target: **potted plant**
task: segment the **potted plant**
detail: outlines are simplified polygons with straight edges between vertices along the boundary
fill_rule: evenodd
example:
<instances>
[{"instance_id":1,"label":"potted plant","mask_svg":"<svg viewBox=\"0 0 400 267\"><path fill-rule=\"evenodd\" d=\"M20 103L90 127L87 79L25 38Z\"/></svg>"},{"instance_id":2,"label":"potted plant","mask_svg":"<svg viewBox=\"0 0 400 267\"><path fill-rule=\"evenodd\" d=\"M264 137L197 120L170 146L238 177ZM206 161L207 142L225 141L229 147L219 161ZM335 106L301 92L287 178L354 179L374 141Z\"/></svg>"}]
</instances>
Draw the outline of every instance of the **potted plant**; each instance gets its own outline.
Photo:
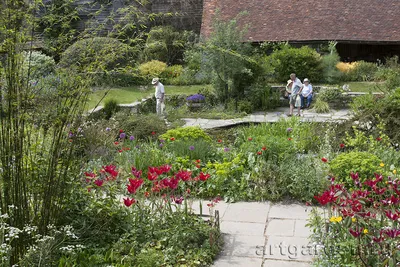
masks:
<instances>
[{"instance_id":1,"label":"potted plant","mask_svg":"<svg viewBox=\"0 0 400 267\"><path fill-rule=\"evenodd\" d=\"M187 96L186 102L187 100L187 106L190 108L202 108L204 106L205 102L205 96L200 94L194 94L196 95L192 95L188 97Z\"/></svg>"}]
</instances>

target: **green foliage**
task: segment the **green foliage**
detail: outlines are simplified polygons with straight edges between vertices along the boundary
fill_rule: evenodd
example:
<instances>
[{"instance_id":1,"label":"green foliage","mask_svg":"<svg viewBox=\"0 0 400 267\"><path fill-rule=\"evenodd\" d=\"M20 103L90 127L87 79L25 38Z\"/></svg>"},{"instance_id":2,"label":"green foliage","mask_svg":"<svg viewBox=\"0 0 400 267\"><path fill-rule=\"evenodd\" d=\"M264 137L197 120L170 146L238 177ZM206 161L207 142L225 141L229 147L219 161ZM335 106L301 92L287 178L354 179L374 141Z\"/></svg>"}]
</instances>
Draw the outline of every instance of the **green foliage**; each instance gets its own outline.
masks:
<instances>
[{"instance_id":1,"label":"green foliage","mask_svg":"<svg viewBox=\"0 0 400 267\"><path fill-rule=\"evenodd\" d=\"M332 160L329 165L331 170L333 174L336 178L339 183L343 182L349 187L354 187L354 182L350 176L350 172L358 173L362 181L372 177L369 176L375 172L379 172L380 170L379 164L381 163L381 159L373 154L366 152L349 152L345 153L342 153Z\"/></svg>"},{"instance_id":2,"label":"green foliage","mask_svg":"<svg viewBox=\"0 0 400 267\"><path fill-rule=\"evenodd\" d=\"M198 140L211 141L211 137L199 127L185 127L183 128L178 128L169 130L164 134L160 136L160 139L169 140L173 138L176 140Z\"/></svg>"},{"instance_id":3,"label":"green foliage","mask_svg":"<svg viewBox=\"0 0 400 267\"><path fill-rule=\"evenodd\" d=\"M132 135L136 138L145 139L151 137L153 132L154 132L156 136L163 134L167 131L167 127L164 120L155 114L149 114L145 115L124 113L125 112L121 112L116 114L115 118L119 123L119 128L124 130L127 134Z\"/></svg>"},{"instance_id":4,"label":"green foliage","mask_svg":"<svg viewBox=\"0 0 400 267\"><path fill-rule=\"evenodd\" d=\"M333 84L338 82L341 78L341 72L337 69L336 65L340 62L340 58L336 50L337 49L332 49L330 53L327 55L322 56L322 64L324 81L330 84Z\"/></svg>"},{"instance_id":5,"label":"green foliage","mask_svg":"<svg viewBox=\"0 0 400 267\"><path fill-rule=\"evenodd\" d=\"M77 30L77 25L80 19L79 14L79 8L74 0L59 0L55 1L44 1L43 6L44 13L40 15L39 21L38 21L40 30L43 34L44 40L44 48L47 53L59 60L61 55L76 39L78 34Z\"/></svg>"},{"instance_id":6,"label":"green foliage","mask_svg":"<svg viewBox=\"0 0 400 267\"><path fill-rule=\"evenodd\" d=\"M180 139L176 141L168 141L165 147L167 152L174 153L176 157L180 157L187 158L191 160L196 160L200 159L202 161L206 161L210 158L215 158L215 151L210 145L209 141L199 138L195 139L189 138L187 139ZM163 139L163 136L159 137Z\"/></svg>"},{"instance_id":7,"label":"green foliage","mask_svg":"<svg viewBox=\"0 0 400 267\"><path fill-rule=\"evenodd\" d=\"M325 101L324 101L318 97L315 102L314 107L314 108L317 113L329 113L330 111L329 103Z\"/></svg>"},{"instance_id":8,"label":"green foliage","mask_svg":"<svg viewBox=\"0 0 400 267\"><path fill-rule=\"evenodd\" d=\"M160 77L163 72L166 71L167 67L167 64L163 62L157 60L153 60L142 64L138 67L139 73L140 75L144 77L148 80L152 78L159 77Z\"/></svg>"},{"instance_id":9,"label":"green foliage","mask_svg":"<svg viewBox=\"0 0 400 267\"><path fill-rule=\"evenodd\" d=\"M114 70L123 67L131 65L134 58L134 54L132 48L116 39L104 37L95 37L93 38L83 39L76 42L65 50L62 54L59 65L64 68L69 68L81 72L100 72L100 73Z\"/></svg>"},{"instance_id":10,"label":"green foliage","mask_svg":"<svg viewBox=\"0 0 400 267\"><path fill-rule=\"evenodd\" d=\"M107 120L111 118L113 115L114 114L120 110L119 104L117 100L111 98L106 100L103 109L103 111Z\"/></svg>"},{"instance_id":11,"label":"green foliage","mask_svg":"<svg viewBox=\"0 0 400 267\"><path fill-rule=\"evenodd\" d=\"M252 102L245 100L240 100L237 105L238 107L238 111L240 112L244 112L248 114L251 114L253 111L253 107L254 109Z\"/></svg>"},{"instance_id":12,"label":"green foliage","mask_svg":"<svg viewBox=\"0 0 400 267\"><path fill-rule=\"evenodd\" d=\"M351 68L346 72L345 71L344 79L347 81L372 81L374 78L378 69L378 67L376 63L362 61L358 61L354 63L355 67Z\"/></svg>"},{"instance_id":13,"label":"green foliage","mask_svg":"<svg viewBox=\"0 0 400 267\"><path fill-rule=\"evenodd\" d=\"M147 61L152 60L159 60L165 62L169 65L180 63L182 63L184 50L188 47L190 41L193 41L195 35L191 32L186 31L182 32L177 31L171 26L156 26L151 29L146 40L146 44L143 52Z\"/></svg>"},{"instance_id":14,"label":"green foliage","mask_svg":"<svg viewBox=\"0 0 400 267\"><path fill-rule=\"evenodd\" d=\"M288 46L286 46L282 49L274 52L270 57L270 64L274 67L275 73L275 77L276 81L286 81L289 77L291 73L296 73L296 77L308 78L312 81L320 81L322 68L321 63L321 56L314 50L308 46L304 46L300 48L295 48Z\"/></svg>"},{"instance_id":15,"label":"green foliage","mask_svg":"<svg viewBox=\"0 0 400 267\"><path fill-rule=\"evenodd\" d=\"M280 93L277 91L272 89L272 87L268 85L260 84L254 84L256 85L252 86L247 94L247 99L249 99L251 103L254 110L267 110L275 108L279 106L280 104Z\"/></svg>"},{"instance_id":16,"label":"green foliage","mask_svg":"<svg viewBox=\"0 0 400 267\"><path fill-rule=\"evenodd\" d=\"M36 51L30 51L28 52L23 52L23 65L22 67L24 72L24 76L28 78L28 72L30 80L38 80L43 78L51 74L55 71L55 63L54 59L40 52Z\"/></svg>"},{"instance_id":17,"label":"green foliage","mask_svg":"<svg viewBox=\"0 0 400 267\"><path fill-rule=\"evenodd\" d=\"M341 100L343 96L342 97L342 92L340 89L336 88L326 88L319 91L318 98L322 100L322 101L329 102Z\"/></svg>"}]
</instances>

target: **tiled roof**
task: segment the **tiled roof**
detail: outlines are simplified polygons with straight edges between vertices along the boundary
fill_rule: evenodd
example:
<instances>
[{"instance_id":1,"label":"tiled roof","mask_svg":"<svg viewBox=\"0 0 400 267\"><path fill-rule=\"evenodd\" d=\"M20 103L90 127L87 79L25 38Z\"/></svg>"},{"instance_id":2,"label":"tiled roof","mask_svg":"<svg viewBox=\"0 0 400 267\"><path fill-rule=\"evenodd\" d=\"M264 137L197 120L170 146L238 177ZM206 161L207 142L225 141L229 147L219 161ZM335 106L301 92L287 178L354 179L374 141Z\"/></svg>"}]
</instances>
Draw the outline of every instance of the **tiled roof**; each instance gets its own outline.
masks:
<instances>
[{"instance_id":1,"label":"tiled roof","mask_svg":"<svg viewBox=\"0 0 400 267\"><path fill-rule=\"evenodd\" d=\"M248 12L239 21L241 25L248 24L247 39L254 42L265 41L320 41L327 40L365 42L391 42L400 43L400 0L203 0L203 16L201 34L207 37L212 29L212 22L214 15L219 9L219 16L226 20L234 18L241 12Z\"/></svg>"}]
</instances>

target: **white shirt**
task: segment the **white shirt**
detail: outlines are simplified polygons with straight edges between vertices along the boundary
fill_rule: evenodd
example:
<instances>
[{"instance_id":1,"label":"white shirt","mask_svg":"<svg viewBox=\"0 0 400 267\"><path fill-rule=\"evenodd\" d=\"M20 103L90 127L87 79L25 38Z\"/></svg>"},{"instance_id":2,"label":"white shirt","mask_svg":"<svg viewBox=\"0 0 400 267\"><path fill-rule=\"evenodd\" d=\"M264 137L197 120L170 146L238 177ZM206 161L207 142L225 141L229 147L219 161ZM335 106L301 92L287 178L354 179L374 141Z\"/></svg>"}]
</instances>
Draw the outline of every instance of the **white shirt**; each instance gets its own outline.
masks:
<instances>
[{"instance_id":1,"label":"white shirt","mask_svg":"<svg viewBox=\"0 0 400 267\"><path fill-rule=\"evenodd\" d=\"M294 86L299 86L301 89L303 85L301 81L299 80L301 79L296 78L294 82L292 84L292 88L290 89L294 89L296 87Z\"/></svg>"},{"instance_id":2,"label":"white shirt","mask_svg":"<svg viewBox=\"0 0 400 267\"><path fill-rule=\"evenodd\" d=\"M156 87L155 85L155 97L158 99L162 98L162 94L166 93L165 92L163 84L160 82L159 81Z\"/></svg>"},{"instance_id":3,"label":"white shirt","mask_svg":"<svg viewBox=\"0 0 400 267\"><path fill-rule=\"evenodd\" d=\"M303 96L307 96L308 94L313 92L313 89L311 84L305 85L303 83L303 87L302 94Z\"/></svg>"}]
</instances>

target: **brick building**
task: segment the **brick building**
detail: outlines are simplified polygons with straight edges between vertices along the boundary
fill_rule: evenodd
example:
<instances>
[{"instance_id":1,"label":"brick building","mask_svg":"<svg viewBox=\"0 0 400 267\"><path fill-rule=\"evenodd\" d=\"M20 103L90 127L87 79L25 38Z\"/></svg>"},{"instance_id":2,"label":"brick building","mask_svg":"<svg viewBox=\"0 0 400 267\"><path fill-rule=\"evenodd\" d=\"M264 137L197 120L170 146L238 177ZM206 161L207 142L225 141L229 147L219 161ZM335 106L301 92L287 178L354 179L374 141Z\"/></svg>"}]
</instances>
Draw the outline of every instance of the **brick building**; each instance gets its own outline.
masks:
<instances>
[{"instance_id":1,"label":"brick building","mask_svg":"<svg viewBox=\"0 0 400 267\"><path fill-rule=\"evenodd\" d=\"M223 19L228 20L234 18L242 11L248 12L240 19L239 24L249 26L246 38L249 42L257 43L268 41L288 41L296 46L304 44L311 45L329 41L338 41L337 49L343 60L363 60L372 61L400 54L400 0L292 0L203 0L203 14L201 32L202 36L208 36L212 28L213 15L219 10L219 16Z\"/></svg>"}]
</instances>

